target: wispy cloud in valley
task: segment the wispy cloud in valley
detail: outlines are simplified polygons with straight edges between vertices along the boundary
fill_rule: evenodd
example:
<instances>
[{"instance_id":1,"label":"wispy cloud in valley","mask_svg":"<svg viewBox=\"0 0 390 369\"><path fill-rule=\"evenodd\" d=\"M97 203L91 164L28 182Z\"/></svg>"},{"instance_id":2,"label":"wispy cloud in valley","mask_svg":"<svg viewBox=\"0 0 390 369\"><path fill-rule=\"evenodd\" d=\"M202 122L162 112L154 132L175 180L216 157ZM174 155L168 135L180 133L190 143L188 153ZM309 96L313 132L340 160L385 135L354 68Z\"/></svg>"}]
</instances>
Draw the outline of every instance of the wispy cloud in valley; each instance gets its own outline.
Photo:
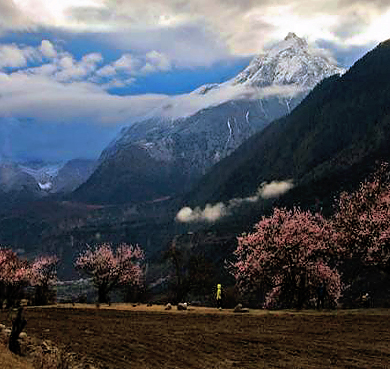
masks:
<instances>
[{"instance_id":1,"label":"wispy cloud in valley","mask_svg":"<svg viewBox=\"0 0 390 369\"><path fill-rule=\"evenodd\" d=\"M294 187L292 179L285 181L273 181L269 183L264 183L259 187L257 192L252 196L244 198L235 198L230 200L226 204L221 202L213 205L207 204L204 209L197 207L193 209L189 207L184 207L176 214L176 221L181 223L204 222L213 223L230 214L235 208L250 203L255 203L262 199L267 199L276 198L286 193Z\"/></svg>"}]
</instances>

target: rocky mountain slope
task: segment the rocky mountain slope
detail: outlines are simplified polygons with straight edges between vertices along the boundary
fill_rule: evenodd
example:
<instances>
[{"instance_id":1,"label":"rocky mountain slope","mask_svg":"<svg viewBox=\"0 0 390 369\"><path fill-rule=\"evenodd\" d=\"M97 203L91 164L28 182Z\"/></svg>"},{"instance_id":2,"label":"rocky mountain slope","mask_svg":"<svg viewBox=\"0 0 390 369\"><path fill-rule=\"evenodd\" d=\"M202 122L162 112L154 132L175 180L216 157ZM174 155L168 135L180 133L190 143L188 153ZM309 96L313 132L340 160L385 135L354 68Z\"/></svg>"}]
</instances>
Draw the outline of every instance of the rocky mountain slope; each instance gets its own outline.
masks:
<instances>
[{"instance_id":1,"label":"rocky mountain slope","mask_svg":"<svg viewBox=\"0 0 390 369\"><path fill-rule=\"evenodd\" d=\"M10 208L17 203L27 202L43 198L53 194L66 194L71 192L87 180L96 167L96 161L87 159L75 159L65 163L46 163L42 161L30 161L21 163L10 160L4 159L0 161L0 204L3 209Z\"/></svg>"},{"instance_id":2,"label":"rocky mountain slope","mask_svg":"<svg viewBox=\"0 0 390 369\"><path fill-rule=\"evenodd\" d=\"M238 146L255 133L265 128L270 122L287 114L302 100L313 87L325 77L342 72L334 63L294 34L289 34L285 39L276 45L265 54L255 57L248 67L237 76L225 83L205 85L189 94L188 99L208 99L214 103L210 106L184 118L155 118L140 122L122 130L120 136L105 149L100 158L99 165L88 181L73 193L76 199L102 203L114 203L148 201L184 192L213 165L233 152ZM219 97L222 102L215 104ZM226 96L233 97L226 101Z\"/></svg>"},{"instance_id":3,"label":"rocky mountain slope","mask_svg":"<svg viewBox=\"0 0 390 369\"><path fill-rule=\"evenodd\" d=\"M56 175L52 180L51 193L69 193L73 191L88 179L95 169L96 167L96 160L88 159L74 159L69 161L61 167Z\"/></svg>"},{"instance_id":4,"label":"rocky mountain slope","mask_svg":"<svg viewBox=\"0 0 390 369\"><path fill-rule=\"evenodd\" d=\"M318 200L331 211L335 196L342 190L350 190L373 171L378 162L390 160L390 151L388 143L390 138L390 70L388 66L390 62L390 40L382 43L358 61L342 76L333 76L320 83L290 115L272 123L266 129L250 138L231 155L219 163L208 173L186 197L186 202L194 206L250 196L256 192L260 184L264 182L293 180L295 186L281 202L285 204L310 206Z\"/></svg>"},{"instance_id":5,"label":"rocky mountain slope","mask_svg":"<svg viewBox=\"0 0 390 369\"><path fill-rule=\"evenodd\" d=\"M0 164L0 202L3 208L11 205L16 201L23 201L25 200L39 197L40 189L38 184L33 176L23 171L14 163L7 161L2 161Z\"/></svg>"}]
</instances>

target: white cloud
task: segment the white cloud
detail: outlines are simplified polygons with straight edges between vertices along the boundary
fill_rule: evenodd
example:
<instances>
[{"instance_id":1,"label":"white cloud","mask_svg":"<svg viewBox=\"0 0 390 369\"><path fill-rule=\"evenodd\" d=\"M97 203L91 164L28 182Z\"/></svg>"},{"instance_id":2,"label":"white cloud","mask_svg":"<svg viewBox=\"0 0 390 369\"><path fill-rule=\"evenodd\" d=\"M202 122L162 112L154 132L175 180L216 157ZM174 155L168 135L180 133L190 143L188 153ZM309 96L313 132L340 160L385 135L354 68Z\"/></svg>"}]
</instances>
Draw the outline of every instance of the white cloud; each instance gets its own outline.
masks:
<instances>
[{"instance_id":1,"label":"white cloud","mask_svg":"<svg viewBox=\"0 0 390 369\"><path fill-rule=\"evenodd\" d=\"M150 65L150 72L171 67L169 60L161 53L154 51L148 53L142 58L126 54L117 60L99 68L104 58L98 53L90 53L77 60L71 54L64 51L56 51L56 56L47 63L28 67L28 60L34 59L35 64L46 55L54 56L55 47L50 43L45 42L34 48L21 48L15 45L0 45L0 55L3 51L2 66L13 66L17 71L0 74L0 96L0 117L8 116L36 119L43 122L74 121L84 118L92 122L119 125L158 116L173 118L191 115L204 108L217 105L232 99L249 98L260 98L276 94L290 96L300 92L296 86L274 87L259 89L225 83L203 94L196 92L173 96L147 94L140 96L119 96L111 95L105 90L126 86L134 82L136 77Z\"/></svg>"},{"instance_id":2,"label":"white cloud","mask_svg":"<svg viewBox=\"0 0 390 369\"><path fill-rule=\"evenodd\" d=\"M182 223L197 222L214 222L227 214L227 209L223 203L219 203L215 205L211 205L207 204L204 210L197 207L193 210L189 207L185 207L180 210L176 216L177 221Z\"/></svg>"},{"instance_id":3,"label":"white cloud","mask_svg":"<svg viewBox=\"0 0 390 369\"><path fill-rule=\"evenodd\" d=\"M116 74L116 70L114 66L110 65L106 65L98 70L97 69L96 75L103 77L108 77L113 76Z\"/></svg>"},{"instance_id":4,"label":"white cloud","mask_svg":"<svg viewBox=\"0 0 390 369\"><path fill-rule=\"evenodd\" d=\"M294 187L292 179L288 181L273 181L270 183L264 183L261 187L259 193L262 198L266 199L278 197L284 194Z\"/></svg>"},{"instance_id":5,"label":"white cloud","mask_svg":"<svg viewBox=\"0 0 390 369\"><path fill-rule=\"evenodd\" d=\"M85 120L93 124L107 124L116 125L131 124L132 121L139 120L154 114L156 106L160 106L168 97L161 95L123 96L114 96L109 94L100 86L89 82L75 81L64 83L53 77L37 73L20 71L9 74L0 73L0 117L31 118L44 123L74 122Z\"/></svg>"},{"instance_id":6,"label":"white cloud","mask_svg":"<svg viewBox=\"0 0 390 369\"><path fill-rule=\"evenodd\" d=\"M88 64L97 64L102 62L103 61L103 57L100 53L94 52L96 53L91 53L87 54L82 57L82 62Z\"/></svg>"},{"instance_id":7,"label":"white cloud","mask_svg":"<svg viewBox=\"0 0 390 369\"><path fill-rule=\"evenodd\" d=\"M112 78L107 82L100 85L101 88L105 90L108 90L114 88L120 88L125 87L135 82L136 79L134 78L128 78L124 80L122 79Z\"/></svg>"},{"instance_id":8,"label":"white cloud","mask_svg":"<svg viewBox=\"0 0 390 369\"><path fill-rule=\"evenodd\" d=\"M204 209L197 207L193 209L189 207L183 207L176 215L176 221L183 223L200 222L215 222L228 215L237 208L245 204L258 202L261 198L265 199L276 198L286 193L294 187L292 179L285 181L273 181L269 183L263 183L254 195L244 198L235 198L230 200L225 204L221 202L214 205L207 204Z\"/></svg>"},{"instance_id":9,"label":"white cloud","mask_svg":"<svg viewBox=\"0 0 390 369\"><path fill-rule=\"evenodd\" d=\"M39 59L39 55L35 49L31 47L24 47L22 48L14 44L5 44L0 46L0 68L6 68L4 67L13 68L25 67L28 63L28 61L32 60Z\"/></svg>"},{"instance_id":10,"label":"white cloud","mask_svg":"<svg viewBox=\"0 0 390 369\"><path fill-rule=\"evenodd\" d=\"M120 58L115 61L111 63L106 65L97 71L96 74L101 77L111 77L116 75L119 73L124 73L135 76L135 75L144 74L154 73L160 71L167 71L171 69L171 64L168 58L163 54L154 50L149 52L143 57L139 56L135 56L129 53L123 54Z\"/></svg>"},{"instance_id":11,"label":"white cloud","mask_svg":"<svg viewBox=\"0 0 390 369\"><path fill-rule=\"evenodd\" d=\"M16 46L14 45L5 45L0 47L0 66L3 67L13 67L11 68L19 67L27 65L27 59L24 54L23 51Z\"/></svg>"},{"instance_id":12,"label":"white cloud","mask_svg":"<svg viewBox=\"0 0 390 369\"><path fill-rule=\"evenodd\" d=\"M156 67L153 65L149 63L147 63L140 69L140 73L145 74L147 74L152 73L157 71Z\"/></svg>"},{"instance_id":13,"label":"white cloud","mask_svg":"<svg viewBox=\"0 0 390 369\"><path fill-rule=\"evenodd\" d=\"M50 41L46 40L42 40L41 45L39 48L44 57L51 59L53 59L57 57L57 52L53 45Z\"/></svg>"},{"instance_id":14,"label":"white cloud","mask_svg":"<svg viewBox=\"0 0 390 369\"><path fill-rule=\"evenodd\" d=\"M123 70L130 74L130 73L134 73L138 69L140 65L140 61L132 55L127 53L123 55L117 60L111 64L118 70Z\"/></svg>"},{"instance_id":15,"label":"white cloud","mask_svg":"<svg viewBox=\"0 0 390 369\"><path fill-rule=\"evenodd\" d=\"M323 40L346 46L367 44L382 41L390 36L390 30L387 26L389 18L390 4L387 0L341 0L337 1L317 0L282 0L274 1L242 0L238 1L228 0L148 0L117 1L99 0L0 0L0 30L17 29L60 28L64 30L82 32L106 33L108 42L124 49L143 53L156 49L176 65L208 65L231 54L245 56L260 53L267 43L278 40L290 31L307 37L310 41ZM144 70L151 70L154 64L148 60Z\"/></svg>"},{"instance_id":16,"label":"white cloud","mask_svg":"<svg viewBox=\"0 0 390 369\"><path fill-rule=\"evenodd\" d=\"M57 65L53 63L48 63L40 66L28 68L23 71L26 74L32 74L46 76L52 76L58 69L58 65Z\"/></svg>"},{"instance_id":17,"label":"white cloud","mask_svg":"<svg viewBox=\"0 0 390 369\"><path fill-rule=\"evenodd\" d=\"M59 60L59 66L64 69L69 69L73 67L74 65L74 60L72 56L68 55L63 57Z\"/></svg>"},{"instance_id":18,"label":"white cloud","mask_svg":"<svg viewBox=\"0 0 390 369\"><path fill-rule=\"evenodd\" d=\"M278 86L271 86L263 88L259 88L242 85L233 85L228 82L225 83L221 84L204 94L197 92L202 89L202 87L188 94L178 95L169 98L161 111L161 115L175 118L189 116L204 108L219 105L227 101L235 99L260 99L272 96L277 96L289 98L296 96L304 92L304 89L294 85Z\"/></svg>"},{"instance_id":19,"label":"white cloud","mask_svg":"<svg viewBox=\"0 0 390 369\"><path fill-rule=\"evenodd\" d=\"M94 73L97 68L97 64L98 64L104 59L100 53L91 53L84 56L82 58L80 61L75 61L72 55L64 53L62 57L58 61L58 70L54 77L58 80L65 82L75 80L80 80Z\"/></svg>"},{"instance_id":20,"label":"white cloud","mask_svg":"<svg viewBox=\"0 0 390 369\"><path fill-rule=\"evenodd\" d=\"M171 64L167 56L157 51L153 50L153 51L147 53L146 55L146 59L148 63L156 68L156 70L166 71L171 69Z\"/></svg>"},{"instance_id":21,"label":"white cloud","mask_svg":"<svg viewBox=\"0 0 390 369\"><path fill-rule=\"evenodd\" d=\"M88 53L77 60L72 54L57 47L47 40L43 40L37 47L20 47L16 45L0 45L0 55L3 51L4 57L0 60L4 66L14 66L13 71L0 73L0 117L28 118L42 122L57 123L65 121L75 122L84 119L96 124L127 125L153 117L176 118L190 116L203 109L221 104L232 99L259 99L277 95L288 98L307 92L294 85L257 88L241 84L235 84L230 81L218 85L202 94L199 89L190 93L178 95L148 94L137 96L119 96L110 94L108 90L115 88L122 88L135 82L136 78L147 72L151 73L172 68L172 63L164 53L156 50L149 51L142 56L126 53L116 60L104 65L104 61L101 53ZM35 63L29 68L29 59Z\"/></svg>"}]
</instances>

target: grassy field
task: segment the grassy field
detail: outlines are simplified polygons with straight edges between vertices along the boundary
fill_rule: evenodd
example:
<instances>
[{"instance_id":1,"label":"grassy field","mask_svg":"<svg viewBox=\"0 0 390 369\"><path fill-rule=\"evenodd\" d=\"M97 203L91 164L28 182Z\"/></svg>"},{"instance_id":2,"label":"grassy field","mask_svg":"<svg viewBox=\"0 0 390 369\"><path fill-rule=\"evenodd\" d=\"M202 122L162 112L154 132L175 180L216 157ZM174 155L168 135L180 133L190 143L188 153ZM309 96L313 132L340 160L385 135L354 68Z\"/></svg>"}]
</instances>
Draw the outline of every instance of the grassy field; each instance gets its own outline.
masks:
<instances>
[{"instance_id":1,"label":"grassy field","mask_svg":"<svg viewBox=\"0 0 390 369\"><path fill-rule=\"evenodd\" d=\"M390 368L390 310L367 310L328 312L300 312L286 311L280 312L252 311L248 314L239 315L226 310L221 312L210 308L194 308L189 311L165 311L162 306L134 306L121 304L97 309L94 305L48 307L26 309L27 333L43 339L48 339L73 351L103 364L108 368L197 368L295 368ZM3 322L7 315L3 313L0 317Z\"/></svg>"}]
</instances>

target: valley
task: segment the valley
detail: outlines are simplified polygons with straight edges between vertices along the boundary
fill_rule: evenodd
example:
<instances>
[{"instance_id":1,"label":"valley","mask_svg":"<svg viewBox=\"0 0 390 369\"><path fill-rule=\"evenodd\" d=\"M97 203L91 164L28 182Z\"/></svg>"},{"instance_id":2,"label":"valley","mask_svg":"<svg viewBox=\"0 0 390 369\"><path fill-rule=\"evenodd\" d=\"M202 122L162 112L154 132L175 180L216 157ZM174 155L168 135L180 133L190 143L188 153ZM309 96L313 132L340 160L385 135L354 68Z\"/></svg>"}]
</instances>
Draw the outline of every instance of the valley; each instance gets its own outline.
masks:
<instances>
[{"instance_id":1,"label":"valley","mask_svg":"<svg viewBox=\"0 0 390 369\"><path fill-rule=\"evenodd\" d=\"M211 284L222 278L231 286L235 282L226 270L225 263L232 260L238 235L252 231L253 224L271 213L274 207L297 206L331 216L339 192L353 190L374 171L377 164L390 158L386 143L388 117L387 100L387 72L381 61L388 56L388 42L384 42L359 61L347 72L310 53L306 42L291 33L266 54L256 57L244 71L225 83L206 86L191 93L196 98L239 87L252 94L250 98L240 98L201 110L190 117L173 119L150 119L122 129L120 135L102 153L98 161L73 160L56 168L7 164L17 175L10 176L16 184L28 177L33 186L19 185L19 192L3 190L4 205L0 219L0 243L11 247L29 259L39 253L57 254L61 261L57 274L61 280L79 279L80 275L74 269L73 262L86 245L131 243L141 245L146 254L146 285L152 285L157 297L163 299L175 277L174 269L167 255L173 244L184 254L183 274L188 273L186 264L197 260L212 266L208 279ZM185 206L203 213L208 205L211 212L219 209L212 220L182 221L176 215ZM274 181L290 183L285 192L264 198L258 186ZM277 92L267 96L265 90L277 87ZM50 189L44 190L45 183L50 183ZM202 296L206 303L210 296ZM367 95L367 82L371 93Z\"/></svg>"}]
</instances>

